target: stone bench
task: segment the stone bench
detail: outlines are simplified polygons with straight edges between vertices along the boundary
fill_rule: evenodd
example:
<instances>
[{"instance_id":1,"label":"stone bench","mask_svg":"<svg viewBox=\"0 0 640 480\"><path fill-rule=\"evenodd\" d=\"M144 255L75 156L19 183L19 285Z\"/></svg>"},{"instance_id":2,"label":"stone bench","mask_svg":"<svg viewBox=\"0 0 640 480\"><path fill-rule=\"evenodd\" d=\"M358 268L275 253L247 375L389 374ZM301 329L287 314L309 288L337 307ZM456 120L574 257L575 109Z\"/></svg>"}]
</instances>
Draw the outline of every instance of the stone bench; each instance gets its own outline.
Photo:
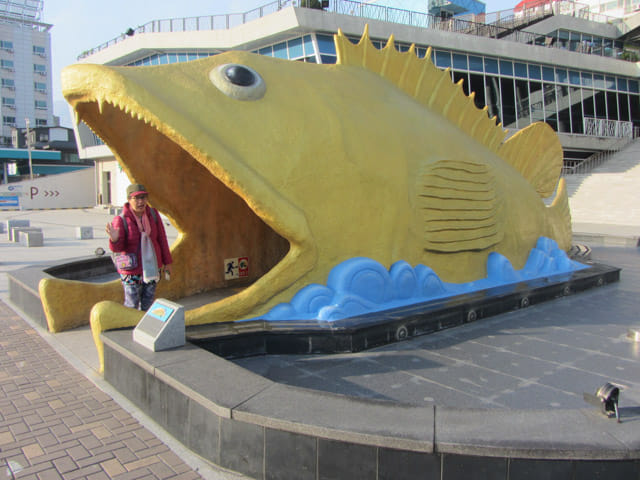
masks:
<instances>
[{"instance_id":1,"label":"stone bench","mask_svg":"<svg viewBox=\"0 0 640 480\"><path fill-rule=\"evenodd\" d=\"M43 246L43 233L41 229L29 228L31 229L18 229L19 243L24 246L31 247L39 247Z\"/></svg>"},{"instance_id":2,"label":"stone bench","mask_svg":"<svg viewBox=\"0 0 640 480\"><path fill-rule=\"evenodd\" d=\"M15 220L6 220L5 224L7 233L7 240L17 242L13 237L13 233L12 229L15 227L30 227L30 220L19 220L13 219Z\"/></svg>"},{"instance_id":3,"label":"stone bench","mask_svg":"<svg viewBox=\"0 0 640 480\"><path fill-rule=\"evenodd\" d=\"M81 240L92 239L94 238L93 233L93 227L89 226L77 226L75 229L75 238Z\"/></svg>"}]
</instances>

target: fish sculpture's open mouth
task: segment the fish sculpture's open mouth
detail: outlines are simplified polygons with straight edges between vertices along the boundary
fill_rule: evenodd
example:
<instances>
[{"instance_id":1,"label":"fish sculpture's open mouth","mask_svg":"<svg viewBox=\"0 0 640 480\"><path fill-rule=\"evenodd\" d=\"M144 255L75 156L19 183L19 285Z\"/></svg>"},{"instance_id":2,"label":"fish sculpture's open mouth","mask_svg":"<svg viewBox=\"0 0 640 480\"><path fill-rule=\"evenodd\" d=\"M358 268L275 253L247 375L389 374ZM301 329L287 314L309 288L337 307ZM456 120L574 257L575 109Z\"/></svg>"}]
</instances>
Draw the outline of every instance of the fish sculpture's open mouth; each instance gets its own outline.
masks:
<instances>
[{"instance_id":1,"label":"fish sculpture's open mouth","mask_svg":"<svg viewBox=\"0 0 640 480\"><path fill-rule=\"evenodd\" d=\"M148 87L141 89L135 80L122 74L126 70L137 70L125 67L117 69L93 65L76 65L65 70L63 75L64 93L80 119L109 146L132 181L143 183L149 191L151 203L170 219L179 232L178 240L172 247L174 262L172 279L159 293L174 299L231 286L239 286L224 279L224 258L249 257L250 273L240 285L253 284L248 288L218 302L214 309L224 317L241 318L297 280L313 266L315 255L304 215L244 164L239 154L207 132L203 131L198 118L194 121L183 116L160 95L153 96ZM210 323L212 306L209 304L187 313L188 324Z\"/></svg>"}]
</instances>

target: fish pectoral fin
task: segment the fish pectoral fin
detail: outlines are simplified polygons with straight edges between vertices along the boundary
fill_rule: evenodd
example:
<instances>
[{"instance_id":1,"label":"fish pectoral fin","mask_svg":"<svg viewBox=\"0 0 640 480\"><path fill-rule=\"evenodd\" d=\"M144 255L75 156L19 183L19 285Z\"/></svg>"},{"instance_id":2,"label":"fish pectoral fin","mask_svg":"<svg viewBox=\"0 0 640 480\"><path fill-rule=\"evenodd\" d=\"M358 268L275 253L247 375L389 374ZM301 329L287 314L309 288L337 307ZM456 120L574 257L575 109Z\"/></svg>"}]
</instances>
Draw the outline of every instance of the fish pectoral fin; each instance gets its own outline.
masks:
<instances>
[{"instance_id":1,"label":"fish pectoral fin","mask_svg":"<svg viewBox=\"0 0 640 480\"><path fill-rule=\"evenodd\" d=\"M501 242L504 231L502 209L495 187L495 182L487 166L476 162L466 161L442 160L424 165L419 175L417 206L422 218L425 250L441 252L455 252L486 249Z\"/></svg>"},{"instance_id":2,"label":"fish pectoral fin","mask_svg":"<svg viewBox=\"0 0 640 480\"><path fill-rule=\"evenodd\" d=\"M543 199L552 195L556 188L557 183L561 173L563 162L563 150L557 135L549 125L543 122L539 122L530 125L509 138L498 150L498 155L518 171L534 188Z\"/></svg>"}]
</instances>

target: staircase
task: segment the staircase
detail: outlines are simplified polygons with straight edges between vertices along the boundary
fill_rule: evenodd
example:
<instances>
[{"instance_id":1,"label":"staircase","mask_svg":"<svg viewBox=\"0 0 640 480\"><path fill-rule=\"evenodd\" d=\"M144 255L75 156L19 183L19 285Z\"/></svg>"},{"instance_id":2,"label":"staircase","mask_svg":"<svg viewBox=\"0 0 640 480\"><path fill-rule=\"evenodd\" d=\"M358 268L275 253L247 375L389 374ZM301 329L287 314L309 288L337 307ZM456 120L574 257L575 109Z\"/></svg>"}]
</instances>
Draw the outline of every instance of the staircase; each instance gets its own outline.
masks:
<instances>
[{"instance_id":1,"label":"staircase","mask_svg":"<svg viewBox=\"0 0 640 480\"><path fill-rule=\"evenodd\" d=\"M640 235L640 139L636 139L610 158L607 162L593 169L590 173L570 175L565 175L569 197L574 232L587 232L591 229L594 234L598 229L605 230L614 230L624 236L629 235Z\"/></svg>"}]
</instances>

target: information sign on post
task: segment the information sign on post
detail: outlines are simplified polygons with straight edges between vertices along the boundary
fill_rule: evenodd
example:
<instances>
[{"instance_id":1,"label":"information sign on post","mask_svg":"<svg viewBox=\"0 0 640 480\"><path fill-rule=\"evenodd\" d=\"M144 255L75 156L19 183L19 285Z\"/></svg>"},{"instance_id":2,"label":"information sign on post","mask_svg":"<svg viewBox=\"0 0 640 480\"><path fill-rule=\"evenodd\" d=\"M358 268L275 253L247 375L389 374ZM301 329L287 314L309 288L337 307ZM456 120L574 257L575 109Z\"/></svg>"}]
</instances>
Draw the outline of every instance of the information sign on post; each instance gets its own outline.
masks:
<instances>
[{"instance_id":1,"label":"information sign on post","mask_svg":"<svg viewBox=\"0 0 640 480\"><path fill-rule=\"evenodd\" d=\"M165 299L157 299L151 306L133 331L133 340L138 343L153 351L160 351L185 345L185 331L184 308L183 306Z\"/></svg>"}]
</instances>

